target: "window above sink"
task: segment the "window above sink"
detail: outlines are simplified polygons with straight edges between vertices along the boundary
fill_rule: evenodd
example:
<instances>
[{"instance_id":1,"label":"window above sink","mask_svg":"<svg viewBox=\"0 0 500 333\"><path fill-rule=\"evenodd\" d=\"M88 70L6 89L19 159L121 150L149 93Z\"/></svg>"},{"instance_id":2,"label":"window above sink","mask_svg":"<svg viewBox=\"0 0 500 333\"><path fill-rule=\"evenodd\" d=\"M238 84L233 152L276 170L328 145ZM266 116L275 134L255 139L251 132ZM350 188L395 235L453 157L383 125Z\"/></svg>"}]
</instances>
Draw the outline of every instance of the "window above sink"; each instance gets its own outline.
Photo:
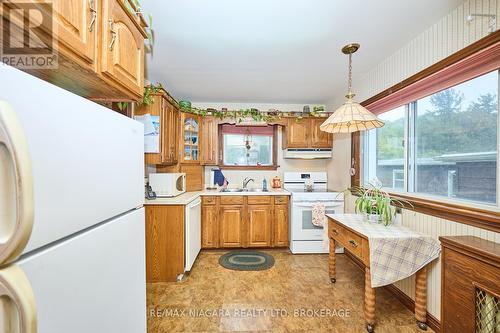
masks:
<instances>
[{"instance_id":1,"label":"window above sink","mask_svg":"<svg viewBox=\"0 0 500 333\"><path fill-rule=\"evenodd\" d=\"M276 126L242 126L225 124L220 126L219 131L219 139L221 151L220 167L227 169L262 169L275 170L277 167L277 130Z\"/></svg>"}]
</instances>

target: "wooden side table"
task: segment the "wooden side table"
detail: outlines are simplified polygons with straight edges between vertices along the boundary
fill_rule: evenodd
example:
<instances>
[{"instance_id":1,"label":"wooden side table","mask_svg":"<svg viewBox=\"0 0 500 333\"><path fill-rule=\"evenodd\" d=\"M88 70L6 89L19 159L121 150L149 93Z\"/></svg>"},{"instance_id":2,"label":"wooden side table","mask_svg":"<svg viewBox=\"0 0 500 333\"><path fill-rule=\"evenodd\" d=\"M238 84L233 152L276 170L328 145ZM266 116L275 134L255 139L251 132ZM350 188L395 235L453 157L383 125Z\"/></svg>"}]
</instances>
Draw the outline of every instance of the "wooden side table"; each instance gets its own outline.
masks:
<instances>
[{"instance_id":1,"label":"wooden side table","mask_svg":"<svg viewBox=\"0 0 500 333\"><path fill-rule=\"evenodd\" d=\"M362 262L365 268L365 281L364 312L367 332L373 333L376 322L375 311L376 297L375 288L372 288L370 270L370 262L369 257L370 251L368 238L361 233L344 225L338 221L328 217L329 231L329 275L332 283L336 283L336 269L335 246L337 243ZM427 330L427 268L424 267L416 273L415 304L415 317L419 328L423 330Z\"/></svg>"},{"instance_id":2,"label":"wooden side table","mask_svg":"<svg viewBox=\"0 0 500 333\"><path fill-rule=\"evenodd\" d=\"M498 301L500 297L500 244L473 236L448 236L439 238L443 249L442 253L441 288L441 332L445 333L464 332L498 332L499 327L498 316Z\"/></svg>"}]
</instances>

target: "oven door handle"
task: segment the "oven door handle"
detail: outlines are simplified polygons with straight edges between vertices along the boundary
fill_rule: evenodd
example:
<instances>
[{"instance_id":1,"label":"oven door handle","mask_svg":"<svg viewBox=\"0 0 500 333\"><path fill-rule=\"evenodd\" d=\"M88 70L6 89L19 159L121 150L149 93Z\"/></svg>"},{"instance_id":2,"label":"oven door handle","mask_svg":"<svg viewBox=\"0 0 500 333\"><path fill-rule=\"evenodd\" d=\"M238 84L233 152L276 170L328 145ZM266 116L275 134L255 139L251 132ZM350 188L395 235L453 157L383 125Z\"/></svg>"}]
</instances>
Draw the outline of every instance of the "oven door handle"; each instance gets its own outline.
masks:
<instances>
[{"instance_id":1,"label":"oven door handle","mask_svg":"<svg viewBox=\"0 0 500 333\"><path fill-rule=\"evenodd\" d=\"M316 201L315 203L304 203L306 204L298 203L292 203L292 206L295 207L299 207L312 208L316 205ZM325 204L325 209L332 208L343 207L343 203L339 203L341 204ZM319 203L323 203L325 202L321 202Z\"/></svg>"}]
</instances>

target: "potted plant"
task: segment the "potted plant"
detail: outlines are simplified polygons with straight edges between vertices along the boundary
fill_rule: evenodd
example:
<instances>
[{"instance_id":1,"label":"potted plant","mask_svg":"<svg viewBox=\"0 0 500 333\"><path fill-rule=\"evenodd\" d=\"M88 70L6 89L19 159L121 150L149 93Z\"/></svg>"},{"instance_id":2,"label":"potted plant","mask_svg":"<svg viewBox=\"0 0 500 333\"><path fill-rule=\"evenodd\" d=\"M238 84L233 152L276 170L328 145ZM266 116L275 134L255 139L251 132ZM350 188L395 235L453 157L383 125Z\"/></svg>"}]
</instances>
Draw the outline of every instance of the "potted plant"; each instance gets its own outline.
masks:
<instances>
[{"instance_id":1,"label":"potted plant","mask_svg":"<svg viewBox=\"0 0 500 333\"><path fill-rule=\"evenodd\" d=\"M351 193L359 197L355 201L355 212L364 214L367 221L377 223L382 223L386 226L390 225L393 221L396 215L396 206L401 207L408 206L413 207L411 203L405 200L396 199L390 196L386 191L382 190L382 185L377 179L369 183L367 187L354 187L350 189Z\"/></svg>"}]
</instances>

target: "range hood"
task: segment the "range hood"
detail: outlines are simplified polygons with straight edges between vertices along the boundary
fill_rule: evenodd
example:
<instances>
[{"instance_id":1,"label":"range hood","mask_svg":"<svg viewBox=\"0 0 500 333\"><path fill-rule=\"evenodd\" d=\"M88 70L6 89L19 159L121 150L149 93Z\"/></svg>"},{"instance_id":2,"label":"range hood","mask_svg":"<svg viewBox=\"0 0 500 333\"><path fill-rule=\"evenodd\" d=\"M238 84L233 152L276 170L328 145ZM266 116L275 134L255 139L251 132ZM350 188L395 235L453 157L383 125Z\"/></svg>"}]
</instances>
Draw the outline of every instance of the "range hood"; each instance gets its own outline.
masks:
<instances>
[{"instance_id":1,"label":"range hood","mask_svg":"<svg viewBox=\"0 0 500 333\"><path fill-rule=\"evenodd\" d=\"M284 154L284 159L327 159L332 158L332 148L326 148L322 149L318 148L291 148L289 149L285 149Z\"/></svg>"}]
</instances>

